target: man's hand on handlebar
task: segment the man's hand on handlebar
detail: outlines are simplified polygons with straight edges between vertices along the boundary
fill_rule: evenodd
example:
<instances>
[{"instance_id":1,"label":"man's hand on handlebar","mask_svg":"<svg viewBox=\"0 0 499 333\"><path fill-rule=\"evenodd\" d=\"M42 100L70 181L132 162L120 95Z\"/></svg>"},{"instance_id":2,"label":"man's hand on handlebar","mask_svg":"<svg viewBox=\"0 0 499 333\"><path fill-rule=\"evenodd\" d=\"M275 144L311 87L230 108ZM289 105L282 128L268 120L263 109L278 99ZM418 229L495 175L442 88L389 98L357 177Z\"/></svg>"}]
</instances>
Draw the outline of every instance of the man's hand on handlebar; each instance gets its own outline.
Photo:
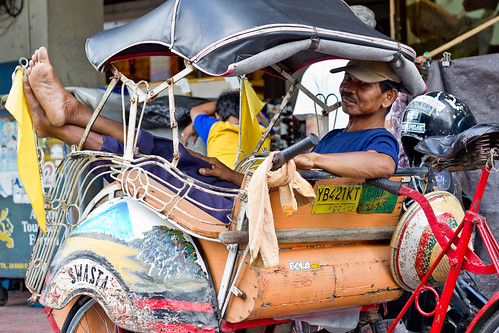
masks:
<instances>
[{"instance_id":1,"label":"man's hand on handlebar","mask_svg":"<svg viewBox=\"0 0 499 333\"><path fill-rule=\"evenodd\" d=\"M313 168L314 167L314 163L311 158L311 155L309 154L300 154L293 158L294 161L297 169L308 170Z\"/></svg>"}]
</instances>

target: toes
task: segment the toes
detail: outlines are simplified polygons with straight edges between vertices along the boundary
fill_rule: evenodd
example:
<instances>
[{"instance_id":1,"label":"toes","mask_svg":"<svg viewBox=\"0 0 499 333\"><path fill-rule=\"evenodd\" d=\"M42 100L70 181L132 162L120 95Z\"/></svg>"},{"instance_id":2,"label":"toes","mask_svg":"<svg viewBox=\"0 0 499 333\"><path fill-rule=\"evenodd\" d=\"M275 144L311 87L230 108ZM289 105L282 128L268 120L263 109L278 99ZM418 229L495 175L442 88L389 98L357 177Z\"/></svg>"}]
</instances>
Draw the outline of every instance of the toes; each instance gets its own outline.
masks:
<instances>
[{"instance_id":1,"label":"toes","mask_svg":"<svg viewBox=\"0 0 499 333\"><path fill-rule=\"evenodd\" d=\"M38 49L38 61L41 63L49 63L49 59L47 49L43 46Z\"/></svg>"},{"instance_id":2,"label":"toes","mask_svg":"<svg viewBox=\"0 0 499 333\"><path fill-rule=\"evenodd\" d=\"M30 61L30 66L32 67L36 65L38 63L50 63L49 60L47 49L43 46L33 52L34 53Z\"/></svg>"}]
</instances>

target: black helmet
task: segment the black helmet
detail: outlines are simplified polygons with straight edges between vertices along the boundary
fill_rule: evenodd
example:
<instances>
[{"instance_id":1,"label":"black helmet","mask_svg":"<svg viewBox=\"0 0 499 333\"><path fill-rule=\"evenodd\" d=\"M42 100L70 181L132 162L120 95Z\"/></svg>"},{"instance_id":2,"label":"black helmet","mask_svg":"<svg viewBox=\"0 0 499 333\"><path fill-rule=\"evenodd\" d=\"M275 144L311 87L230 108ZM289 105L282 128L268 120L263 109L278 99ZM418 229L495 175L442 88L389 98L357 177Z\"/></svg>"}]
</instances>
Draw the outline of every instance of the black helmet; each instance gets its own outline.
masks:
<instances>
[{"instance_id":1,"label":"black helmet","mask_svg":"<svg viewBox=\"0 0 499 333\"><path fill-rule=\"evenodd\" d=\"M403 115L401 127L401 140L404 150L413 166L418 166L421 162L422 155L414 150L415 145L424 138L431 136L453 135L461 132L477 124L476 120L466 104L451 94L439 92L431 92L415 97L407 106Z\"/></svg>"}]
</instances>

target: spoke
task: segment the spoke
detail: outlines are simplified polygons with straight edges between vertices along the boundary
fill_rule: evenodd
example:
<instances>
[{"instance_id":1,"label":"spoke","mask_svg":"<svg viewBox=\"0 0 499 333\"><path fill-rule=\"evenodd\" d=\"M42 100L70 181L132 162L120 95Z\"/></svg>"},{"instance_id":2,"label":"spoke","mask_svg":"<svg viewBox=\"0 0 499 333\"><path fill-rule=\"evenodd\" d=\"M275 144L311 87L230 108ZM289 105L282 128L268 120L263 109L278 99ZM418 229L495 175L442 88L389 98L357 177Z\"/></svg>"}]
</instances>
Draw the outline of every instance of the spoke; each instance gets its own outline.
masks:
<instances>
[{"instance_id":1,"label":"spoke","mask_svg":"<svg viewBox=\"0 0 499 333\"><path fill-rule=\"evenodd\" d=\"M86 315L86 313L83 318L82 318L78 324L78 325L85 333L89 332L88 319ZM87 322L86 323L87 328L86 330L84 326L83 325L83 321Z\"/></svg>"},{"instance_id":2,"label":"spoke","mask_svg":"<svg viewBox=\"0 0 499 333\"><path fill-rule=\"evenodd\" d=\"M98 308L94 305L93 307L99 317L104 324L106 328L106 332L112 333L110 329L109 328L107 320L107 317L105 316L103 317L98 310Z\"/></svg>"},{"instance_id":3,"label":"spoke","mask_svg":"<svg viewBox=\"0 0 499 333\"><path fill-rule=\"evenodd\" d=\"M82 306L80 308L73 318L74 326L69 326L69 331L76 333L98 333L102 332L111 333L120 332L120 328L112 322L110 318L106 314L104 309L94 300L89 300Z\"/></svg>"},{"instance_id":4,"label":"spoke","mask_svg":"<svg viewBox=\"0 0 499 333\"><path fill-rule=\"evenodd\" d=\"M87 328L85 331L86 332L90 332L90 330L88 318L87 314L85 312L85 320Z\"/></svg>"}]
</instances>

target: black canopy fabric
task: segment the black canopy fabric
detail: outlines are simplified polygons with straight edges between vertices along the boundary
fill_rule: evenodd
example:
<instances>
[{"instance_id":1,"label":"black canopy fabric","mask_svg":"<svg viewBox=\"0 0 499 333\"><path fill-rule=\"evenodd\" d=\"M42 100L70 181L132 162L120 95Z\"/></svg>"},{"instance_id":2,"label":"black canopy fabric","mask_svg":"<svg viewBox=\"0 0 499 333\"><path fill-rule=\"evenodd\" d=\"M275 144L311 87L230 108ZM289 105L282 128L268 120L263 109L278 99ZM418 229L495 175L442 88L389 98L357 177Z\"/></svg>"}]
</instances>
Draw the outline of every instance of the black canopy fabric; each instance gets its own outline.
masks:
<instances>
[{"instance_id":1,"label":"black canopy fabric","mask_svg":"<svg viewBox=\"0 0 499 333\"><path fill-rule=\"evenodd\" d=\"M340 0L169 0L151 12L135 21L123 26L98 33L87 40L86 49L88 59L97 70L102 70L106 62L146 55L177 55L183 57L204 73L215 76L235 76L250 73L279 62L292 72L312 62L328 58L338 58L387 61L401 78L407 92L413 95L422 94L426 88L413 62L416 54L411 48L387 37L360 21L346 3Z\"/></svg>"}]
</instances>

